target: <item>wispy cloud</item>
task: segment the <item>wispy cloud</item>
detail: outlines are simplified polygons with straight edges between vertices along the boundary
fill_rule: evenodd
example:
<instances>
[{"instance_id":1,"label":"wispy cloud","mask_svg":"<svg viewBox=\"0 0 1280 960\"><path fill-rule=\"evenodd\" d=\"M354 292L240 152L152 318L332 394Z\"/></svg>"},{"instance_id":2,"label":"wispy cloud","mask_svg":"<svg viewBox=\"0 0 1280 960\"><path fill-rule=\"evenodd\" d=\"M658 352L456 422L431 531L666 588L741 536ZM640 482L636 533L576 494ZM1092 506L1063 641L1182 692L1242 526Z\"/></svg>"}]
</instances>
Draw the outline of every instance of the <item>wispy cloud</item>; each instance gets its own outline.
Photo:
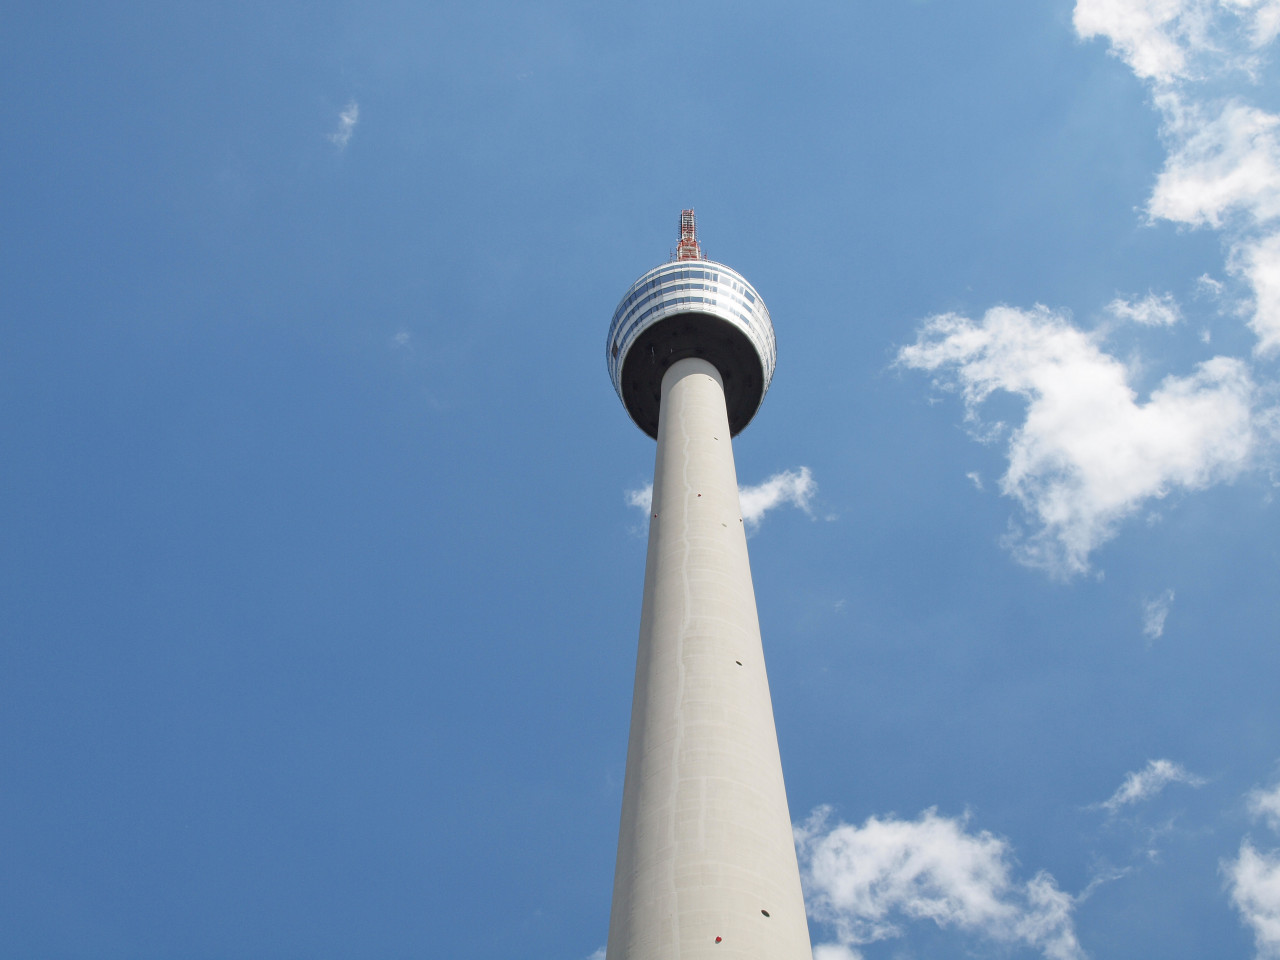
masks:
<instances>
[{"instance_id":1,"label":"wispy cloud","mask_svg":"<svg viewBox=\"0 0 1280 960\"><path fill-rule=\"evenodd\" d=\"M339 115L338 129L328 135L328 139L342 149L346 147L351 139L359 119L359 107L356 101L350 100Z\"/></svg>"},{"instance_id":2,"label":"wispy cloud","mask_svg":"<svg viewBox=\"0 0 1280 960\"><path fill-rule=\"evenodd\" d=\"M1280 832L1280 782L1268 789L1259 788L1250 792L1247 798L1247 802L1250 813L1256 818L1264 820L1274 830Z\"/></svg>"},{"instance_id":3,"label":"wispy cloud","mask_svg":"<svg viewBox=\"0 0 1280 960\"><path fill-rule=\"evenodd\" d=\"M847 945L839 943L824 943L813 946L813 960L862 960L863 955Z\"/></svg>"},{"instance_id":4,"label":"wispy cloud","mask_svg":"<svg viewBox=\"0 0 1280 960\"><path fill-rule=\"evenodd\" d=\"M1228 264L1231 273L1246 279L1253 293L1253 300L1248 304L1249 326L1258 338L1257 353L1270 356L1280 350L1280 233L1260 239L1240 241L1233 246Z\"/></svg>"},{"instance_id":5,"label":"wispy cloud","mask_svg":"<svg viewBox=\"0 0 1280 960\"><path fill-rule=\"evenodd\" d=\"M1181 321L1181 311L1171 294L1158 295L1150 293L1145 297L1139 300L1114 299L1107 307L1107 312L1120 321L1136 323L1143 326L1171 326Z\"/></svg>"},{"instance_id":6,"label":"wispy cloud","mask_svg":"<svg viewBox=\"0 0 1280 960\"><path fill-rule=\"evenodd\" d=\"M1151 498L1163 497L1173 488L1198 489L1236 476L1248 463L1255 444L1252 416L1255 388L1245 363L1221 356L1199 364L1189 377L1168 377L1141 403L1130 385L1128 368L1100 348L1099 337L1074 328L1066 316L1038 306L1031 310L995 307L978 322L951 313L928 319L914 343L899 350L899 364L939 374L941 384L960 388L970 422L981 425L980 406L997 390L1019 396L1027 402L1026 420L1008 436L1008 469L1000 481L1001 490L1025 509L1031 532L1014 532L1007 541L1020 561L1065 579L1088 570L1088 554L1115 534L1118 523ZM987 430L987 438L1002 436L1001 430Z\"/></svg>"},{"instance_id":7,"label":"wispy cloud","mask_svg":"<svg viewBox=\"0 0 1280 960\"><path fill-rule=\"evenodd\" d=\"M808 467L803 466L793 470L786 470L775 474L759 485L739 488L739 494L743 520L749 531L756 530L766 514L777 507L789 504L812 516L812 502L817 490L817 486ZM650 512L653 492L651 482L643 487L623 492L628 506Z\"/></svg>"},{"instance_id":8,"label":"wispy cloud","mask_svg":"<svg viewBox=\"0 0 1280 960\"><path fill-rule=\"evenodd\" d=\"M1166 620L1175 596L1174 589L1166 589L1156 597L1145 599L1143 603L1143 634L1149 642L1160 638L1163 634Z\"/></svg>"},{"instance_id":9,"label":"wispy cloud","mask_svg":"<svg viewBox=\"0 0 1280 960\"><path fill-rule=\"evenodd\" d=\"M643 487L631 490L624 491L624 498L628 506L649 512L651 510L653 489L651 483L647 483Z\"/></svg>"},{"instance_id":10,"label":"wispy cloud","mask_svg":"<svg viewBox=\"0 0 1280 960\"><path fill-rule=\"evenodd\" d=\"M1206 780L1187 771L1182 765L1167 759L1149 760L1145 768L1128 774L1120 786L1110 798L1098 805L1113 815L1123 808L1151 799L1171 783L1181 783L1194 787L1202 786Z\"/></svg>"},{"instance_id":11,"label":"wispy cloud","mask_svg":"<svg viewBox=\"0 0 1280 960\"><path fill-rule=\"evenodd\" d=\"M860 826L830 822L830 809L820 808L796 832L810 916L834 930L835 941L815 947L815 960L846 960L859 957L858 946L902 936L906 922L924 921L1006 945L1021 944L1036 949L1051 960L1079 960L1084 957L1075 935L1072 914L1076 900L1058 888L1052 876L1042 870L1025 883L1013 879L1014 855L1008 842L986 831L971 832L966 818L948 818L929 808L915 820L872 817Z\"/></svg>"}]
</instances>

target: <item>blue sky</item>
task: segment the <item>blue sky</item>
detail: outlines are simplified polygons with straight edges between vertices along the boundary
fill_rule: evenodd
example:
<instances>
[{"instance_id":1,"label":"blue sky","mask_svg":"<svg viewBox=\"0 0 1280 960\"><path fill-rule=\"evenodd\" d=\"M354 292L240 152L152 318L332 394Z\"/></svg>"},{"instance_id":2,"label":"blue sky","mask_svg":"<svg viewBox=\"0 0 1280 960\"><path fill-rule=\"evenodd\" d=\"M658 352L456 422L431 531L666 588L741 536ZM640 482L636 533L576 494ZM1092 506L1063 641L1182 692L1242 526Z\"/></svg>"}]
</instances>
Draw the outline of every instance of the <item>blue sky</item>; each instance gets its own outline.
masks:
<instances>
[{"instance_id":1,"label":"blue sky","mask_svg":"<svg viewBox=\"0 0 1280 960\"><path fill-rule=\"evenodd\" d=\"M627 284L674 249L679 209L696 207L705 252L745 273L770 305L780 346L773 388L734 452L757 519L750 545L779 735L818 960L936 957L1280 957L1280 727L1276 484L1280 339L1280 4L1275 0L907 0L800 4L409 4L46 5L11 12L0 40L0 239L0 954L45 957L593 957L606 937L644 561L644 515L631 504L652 473L653 443L630 424L605 375L604 332Z\"/></svg>"}]
</instances>

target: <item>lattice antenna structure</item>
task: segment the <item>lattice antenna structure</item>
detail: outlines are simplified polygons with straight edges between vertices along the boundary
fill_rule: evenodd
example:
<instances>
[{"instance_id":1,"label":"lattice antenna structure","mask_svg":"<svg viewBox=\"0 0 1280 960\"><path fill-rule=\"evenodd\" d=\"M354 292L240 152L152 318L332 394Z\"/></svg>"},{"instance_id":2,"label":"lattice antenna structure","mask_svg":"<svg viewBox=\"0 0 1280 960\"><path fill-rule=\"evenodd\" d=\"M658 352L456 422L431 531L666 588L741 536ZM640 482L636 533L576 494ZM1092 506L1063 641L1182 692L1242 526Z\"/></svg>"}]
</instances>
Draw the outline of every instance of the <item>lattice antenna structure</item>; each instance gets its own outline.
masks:
<instances>
[{"instance_id":1,"label":"lattice antenna structure","mask_svg":"<svg viewBox=\"0 0 1280 960\"><path fill-rule=\"evenodd\" d=\"M677 248L676 260L697 260L702 259L702 251L697 238L696 228L695 213L694 209L686 209L681 211L680 226L680 238Z\"/></svg>"}]
</instances>

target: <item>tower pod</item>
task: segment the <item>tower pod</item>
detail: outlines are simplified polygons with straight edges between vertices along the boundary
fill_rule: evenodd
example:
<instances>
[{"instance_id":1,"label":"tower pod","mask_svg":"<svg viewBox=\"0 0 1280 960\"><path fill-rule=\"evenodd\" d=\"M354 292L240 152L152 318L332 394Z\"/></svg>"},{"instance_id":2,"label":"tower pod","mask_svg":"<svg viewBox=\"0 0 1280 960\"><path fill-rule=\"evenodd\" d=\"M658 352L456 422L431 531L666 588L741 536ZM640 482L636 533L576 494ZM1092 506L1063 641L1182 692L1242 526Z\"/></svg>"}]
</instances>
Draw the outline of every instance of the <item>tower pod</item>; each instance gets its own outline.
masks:
<instances>
[{"instance_id":1,"label":"tower pod","mask_svg":"<svg viewBox=\"0 0 1280 960\"><path fill-rule=\"evenodd\" d=\"M695 233L693 210L684 210L681 217L681 239L676 260L651 269L631 285L614 312L607 340L607 366L615 389L635 423L650 437L656 438L662 377L672 364L689 356L711 361L723 379L731 437L737 435L751 421L770 385L776 359L776 339L768 310L758 292L741 274L729 267L703 258Z\"/></svg>"}]
</instances>

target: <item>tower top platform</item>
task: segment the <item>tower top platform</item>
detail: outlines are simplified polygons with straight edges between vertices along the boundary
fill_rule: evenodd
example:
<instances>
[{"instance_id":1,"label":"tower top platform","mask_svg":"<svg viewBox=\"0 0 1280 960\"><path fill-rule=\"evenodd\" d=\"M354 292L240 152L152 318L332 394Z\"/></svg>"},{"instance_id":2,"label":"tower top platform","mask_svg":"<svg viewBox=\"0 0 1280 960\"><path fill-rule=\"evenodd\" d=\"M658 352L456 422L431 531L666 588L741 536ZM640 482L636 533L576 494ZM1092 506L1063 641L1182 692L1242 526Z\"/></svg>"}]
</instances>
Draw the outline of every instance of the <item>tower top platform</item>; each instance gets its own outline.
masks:
<instances>
[{"instance_id":1,"label":"tower top platform","mask_svg":"<svg viewBox=\"0 0 1280 960\"><path fill-rule=\"evenodd\" d=\"M607 365L613 385L635 423L649 436L657 437L662 376L673 363L687 357L701 357L715 365L723 380L731 436L735 436L751 421L770 385L776 359L776 341L769 313L760 295L740 273L724 265L701 257L690 210L682 212L680 258L651 269L632 284L614 312L607 340Z\"/></svg>"}]
</instances>

